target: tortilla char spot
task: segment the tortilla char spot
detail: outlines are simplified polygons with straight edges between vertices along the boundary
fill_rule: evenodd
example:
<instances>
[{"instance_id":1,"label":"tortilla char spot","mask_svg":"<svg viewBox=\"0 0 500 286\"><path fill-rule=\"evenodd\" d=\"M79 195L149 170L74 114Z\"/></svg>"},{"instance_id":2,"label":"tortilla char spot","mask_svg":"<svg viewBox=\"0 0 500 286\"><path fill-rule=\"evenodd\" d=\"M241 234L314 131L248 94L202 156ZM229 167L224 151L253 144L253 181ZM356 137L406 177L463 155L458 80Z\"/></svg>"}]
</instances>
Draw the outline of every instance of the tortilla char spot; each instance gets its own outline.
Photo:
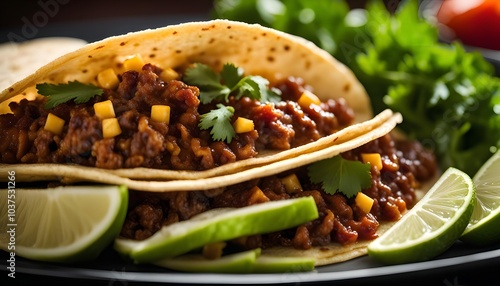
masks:
<instances>
[{"instance_id":1,"label":"tortilla char spot","mask_svg":"<svg viewBox=\"0 0 500 286\"><path fill-rule=\"evenodd\" d=\"M22 92L22 95L25 96L28 94L26 92ZM10 91L14 91L12 90L14 89L10 90Z\"/></svg>"},{"instance_id":2,"label":"tortilla char spot","mask_svg":"<svg viewBox=\"0 0 500 286\"><path fill-rule=\"evenodd\" d=\"M285 51L289 51L290 50L290 46L288 45L284 45L284 49Z\"/></svg>"},{"instance_id":3,"label":"tortilla char spot","mask_svg":"<svg viewBox=\"0 0 500 286\"><path fill-rule=\"evenodd\" d=\"M250 52L248 53L252 52L253 48L252 50L252 47L249 47L247 48L247 52Z\"/></svg>"},{"instance_id":4,"label":"tortilla char spot","mask_svg":"<svg viewBox=\"0 0 500 286\"><path fill-rule=\"evenodd\" d=\"M9 88L9 92L13 92L15 90L13 88Z\"/></svg>"},{"instance_id":5,"label":"tortilla char spot","mask_svg":"<svg viewBox=\"0 0 500 286\"><path fill-rule=\"evenodd\" d=\"M153 47L152 50L153 51L158 51L158 48L157 47Z\"/></svg>"},{"instance_id":6,"label":"tortilla char spot","mask_svg":"<svg viewBox=\"0 0 500 286\"><path fill-rule=\"evenodd\" d=\"M175 35L178 34L178 33L179 32L175 31L171 34Z\"/></svg>"},{"instance_id":7,"label":"tortilla char spot","mask_svg":"<svg viewBox=\"0 0 500 286\"><path fill-rule=\"evenodd\" d=\"M325 252L331 250L327 247L322 247L318 250Z\"/></svg>"},{"instance_id":8,"label":"tortilla char spot","mask_svg":"<svg viewBox=\"0 0 500 286\"><path fill-rule=\"evenodd\" d=\"M153 58L157 55L153 53L154 54L150 54L149 57L149 58Z\"/></svg>"},{"instance_id":9,"label":"tortilla char spot","mask_svg":"<svg viewBox=\"0 0 500 286\"><path fill-rule=\"evenodd\" d=\"M305 69L310 69L311 65L311 63L308 59L305 63Z\"/></svg>"},{"instance_id":10,"label":"tortilla char spot","mask_svg":"<svg viewBox=\"0 0 500 286\"><path fill-rule=\"evenodd\" d=\"M92 55L88 55L88 58L92 58Z\"/></svg>"},{"instance_id":11,"label":"tortilla char spot","mask_svg":"<svg viewBox=\"0 0 500 286\"><path fill-rule=\"evenodd\" d=\"M263 37L267 36L267 34L268 33L264 32L261 34Z\"/></svg>"},{"instance_id":12,"label":"tortilla char spot","mask_svg":"<svg viewBox=\"0 0 500 286\"><path fill-rule=\"evenodd\" d=\"M231 35L230 34L229 39L233 39L233 36Z\"/></svg>"},{"instance_id":13,"label":"tortilla char spot","mask_svg":"<svg viewBox=\"0 0 500 286\"><path fill-rule=\"evenodd\" d=\"M211 44L214 42L215 42L215 38L211 38L208 43Z\"/></svg>"},{"instance_id":14,"label":"tortilla char spot","mask_svg":"<svg viewBox=\"0 0 500 286\"><path fill-rule=\"evenodd\" d=\"M274 62L275 58L273 56L269 56L265 59L267 59L267 61L272 62Z\"/></svg>"},{"instance_id":15,"label":"tortilla char spot","mask_svg":"<svg viewBox=\"0 0 500 286\"><path fill-rule=\"evenodd\" d=\"M229 25L228 24L227 29L231 29L231 26Z\"/></svg>"},{"instance_id":16,"label":"tortilla char spot","mask_svg":"<svg viewBox=\"0 0 500 286\"><path fill-rule=\"evenodd\" d=\"M259 38L255 36L254 35L253 40L257 40Z\"/></svg>"},{"instance_id":17,"label":"tortilla char spot","mask_svg":"<svg viewBox=\"0 0 500 286\"><path fill-rule=\"evenodd\" d=\"M122 42L121 41L120 46L125 46L126 44L126 42Z\"/></svg>"},{"instance_id":18,"label":"tortilla char spot","mask_svg":"<svg viewBox=\"0 0 500 286\"><path fill-rule=\"evenodd\" d=\"M203 26L202 31L207 31L211 29L215 28L215 25L212 25L208 27L204 27Z\"/></svg>"},{"instance_id":19,"label":"tortilla char spot","mask_svg":"<svg viewBox=\"0 0 500 286\"><path fill-rule=\"evenodd\" d=\"M275 52L276 48L275 47L271 47L270 50L270 52Z\"/></svg>"},{"instance_id":20,"label":"tortilla char spot","mask_svg":"<svg viewBox=\"0 0 500 286\"><path fill-rule=\"evenodd\" d=\"M203 51L199 53L200 56L204 56L206 54L205 51Z\"/></svg>"},{"instance_id":21,"label":"tortilla char spot","mask_svg":"<svg viewBox=\"0 0 500 286\"><path fill-rule=\"evenodd\" d=\"M350 90L351 86L348 82L344 87L343 89L346 93L347 92Z\"/></svg>"},{"instance_id":22,"label":"tortilla char spot","mask_svg":"<svg viewBox=\"0 0 500 286\"><path fill-rule=\"evenodd\" d=\"M179 54L183 51L180 50L175 50L176 53Z\"/></svg>"},{"instance_id":23,"label":"tortilla char spot","mask_svg":"<svg viewBox=\"0 0 500 286\"><path fill-rule=\"evenodd\" d=\"M106 46L104 45L102 45L97 47L96 46L95 50L100 49Z\"/></svg>"},{"instance_id":24,"label":"tortilla char spot","mask_svg":"<svg viewBox=\"0 0 500 286\"><path fill-rule=\"evenodd\" d=\"M84 74L88 72L88 70L87 69L83 69L82 72L83 74L84 72Z\"/></svg>"},{"instance_id":25,"label":"tortilla char spot","mask_svg":"<svg viewBox=\"0 0 500 286\"><path fill-rule=\"evenodd\" d=\"M134 47L139 47L140 45L140 43L134 43Z\"/></svg>"}]
</instances>

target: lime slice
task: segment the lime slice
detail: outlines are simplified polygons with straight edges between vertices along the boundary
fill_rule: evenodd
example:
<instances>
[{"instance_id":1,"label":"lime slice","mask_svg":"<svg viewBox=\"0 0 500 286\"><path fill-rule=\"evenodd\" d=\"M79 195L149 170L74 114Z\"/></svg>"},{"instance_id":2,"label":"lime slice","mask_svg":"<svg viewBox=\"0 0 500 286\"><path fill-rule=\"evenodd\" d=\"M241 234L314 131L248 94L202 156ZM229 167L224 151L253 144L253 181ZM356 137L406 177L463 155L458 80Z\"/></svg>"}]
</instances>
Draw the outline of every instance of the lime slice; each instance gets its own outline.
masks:
<instances>
[{"instance_id":1,"label":"lime slice","mask_svg":"<svg viewBox=\"0 0 500 286\"><path fill-rule=\"evenodd\" d=\"M465 242L477 245L486 245L500 242L500 155L500 151L497 151L488 161L484 163L473 178L473 181L476 186L476 195L477 199L470 222L460 239Z\"/></svg>"},{"instance_id":2,"label":"lime slice","mask_svg":"<svg viewBox=\"0 0 500 286\"><path fill-rule=\"evenodd\" d=\"M19 256L35 260L58 262L69 262L86 261L96 258L104 248L110 244L120 231L126 214L128 199L128 192L126 187L110 186L70 186L46 189L14 189L0 192L0 248Z\"/></svg>"},{"instance_id":3,"label":"lime slice","mask_svg":"<svg viewBox=\"0 0 500 286\"><path fill-rule=\"evenodd\" d=\"M119 238L115 240L115 248L119 253L130 256L137 263L152 262L181 255L210 243L230 240L249 235L268 233L297 226L317 218L318 212L316 204L312 196L299 198L268 202L240 208L229 208L213 209L202 213L188 220L165 226L149 238L141 241Z\"/></svg>"},{"instance_id":4,"label":"lime slice","mask_svg":"<svg viewBox=\"0 0 500 286\"><path fill-rule=\"evenodd\" d=\"M164 259L154 262L155 265L179 271L186 272L225 273L285 273L311 271L314 269L315 262L314 258L306 257L282 257L261 255L261 248L255 249L223 256L217 259L209 259L205 258L200 254L188 254L173 258Z\"/></svg>"},{"instance_id":5,"label":"lime slice","mask_svg":"<svg viewBox=\"0 0 500 286\"><path fill-rule=\"evenodd\" d=\"M384 263L391 264L405 263L428 260L442 253L452 245L460 236L469 222L473 210L475 199L475 188L471 178L466 173L454 168L449 168L419 202L392 227L382 235L368 245L368 255Z\"/></svg>"}]
</instances>

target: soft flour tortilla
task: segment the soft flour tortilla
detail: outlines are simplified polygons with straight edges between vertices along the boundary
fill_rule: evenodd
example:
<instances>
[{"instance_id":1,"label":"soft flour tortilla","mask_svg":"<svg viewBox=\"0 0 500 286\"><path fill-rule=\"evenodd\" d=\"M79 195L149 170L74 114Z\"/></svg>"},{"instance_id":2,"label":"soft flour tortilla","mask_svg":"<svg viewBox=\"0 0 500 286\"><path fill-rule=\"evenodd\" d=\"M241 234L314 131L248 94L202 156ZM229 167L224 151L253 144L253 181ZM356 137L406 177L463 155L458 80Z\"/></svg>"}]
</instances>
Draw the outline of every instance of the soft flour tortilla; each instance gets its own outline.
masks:
<instances>
[{"instance_id":1,"label":"soft flour tortilla","mask_svg":"<svg viewBox=\"0 0 500 286\"><path fill-rule=\"evenodd\" d=\"M0 172L16 171L16 181L36 181L44 179L59 180L67 182L85 181L119 185L125 185L132 189L140 191L161 192L190 191L208 190L231 185L266 176L277 174L322 160L356 148L385 135L392 131L402 120L400 113L395 113L386 121L379 126L363 134L348 141L342 143L329 146L314 152L301 154L295 157L263 165L256 166L234 173L207 178L195 179L179 179L167 181L154 181L136 180L104 172L96 168L70 165L51 164L21 165L0 165Z\"/></svg>"},{"instance_id":2,"label":"soft flour tortilla","mask_svg":"<svg viewBox=\"0 0 500 286\"><path fill-rule=\"evenodd\" d=\"M51 37L47 38L41 38L18 43L11 42L0 44L0 90L4 90L16 82L35 72L39 68L46 64L63 55L83 47L87 42L81 39L62 37ZM9 112L8 104L10 101L0 102L0 114ZM33 100L36 95L36 91L27 93L31 96L27 98ZM16 102L27 97L20 95L15 98Z\"/></svg>"},{"instance_id":3,"label":"soft flour tortilla","mask_svg":"<svg viewBox=\"0 0 500 286\"><path fill-rule=\"evenodd\" d=\"M163 170L140 168L101 171L124 177L138 179L191 179L211 177L240 171L250 167L266 164L301 154L315 151L319 148L347 141L364 133L388 119L389 113L382 114L374 120L367 122L373 117L369 100L365 90L349 69L326 52L304 39L260 26L225 20L189 23L152 30L147 30L110 38L87 45L76 51L65 55L42 67L35 73L0 93L0 102L5 101L19 94L30 95L37 94L34 86L38 83L64 83L75 80L86 83L97 84L96 75L101 71L110 67L120 70L123 59L139 53L146 62L150 62L161 67L182 68L194 62L206 63L216 69L229 62L241 67L249 74L264 76L273 82L290 76L301 77L314 89L314 93L324 101L330 98L344 98L355 113L355 122L360 124L328 137L315 144L310 144L291 150L262 152L257 159L250 159L228 164L212 170L198 172Z\"/></svg>"}]
</instances>

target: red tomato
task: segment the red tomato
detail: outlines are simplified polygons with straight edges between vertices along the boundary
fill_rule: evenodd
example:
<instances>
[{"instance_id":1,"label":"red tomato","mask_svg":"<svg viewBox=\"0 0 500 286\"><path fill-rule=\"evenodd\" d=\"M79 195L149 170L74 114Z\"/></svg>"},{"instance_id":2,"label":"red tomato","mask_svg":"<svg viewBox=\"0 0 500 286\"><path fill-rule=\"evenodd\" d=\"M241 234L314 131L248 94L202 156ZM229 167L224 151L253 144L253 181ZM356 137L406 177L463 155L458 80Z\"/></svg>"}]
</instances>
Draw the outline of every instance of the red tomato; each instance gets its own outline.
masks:
<instances>
[{"instance_id":1,"label":"red tomato","mask_svg":"<svg viewBox=\"0 0 500 286\"><path fill-rule=\"evenodd\" d=\"M456 38L460 39L464 44L479 47L491 49L500 50L500 0L445 0L439 10L437 16L438 21L445 25L453 31Z\"/></svg>"}]
</instances>

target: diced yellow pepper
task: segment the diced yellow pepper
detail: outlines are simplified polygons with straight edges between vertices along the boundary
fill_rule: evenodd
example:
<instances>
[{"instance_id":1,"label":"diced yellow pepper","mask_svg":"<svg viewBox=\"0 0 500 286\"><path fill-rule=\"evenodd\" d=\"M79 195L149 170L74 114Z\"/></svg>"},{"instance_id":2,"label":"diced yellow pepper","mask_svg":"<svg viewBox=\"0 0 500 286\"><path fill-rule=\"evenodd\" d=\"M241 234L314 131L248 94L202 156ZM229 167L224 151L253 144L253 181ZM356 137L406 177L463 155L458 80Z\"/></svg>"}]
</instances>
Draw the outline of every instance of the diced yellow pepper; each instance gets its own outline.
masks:
<instances>
[{"instance_id":1,"label":"diced yellow pepper","mask_svg":"<svg viewBox=\"0 0 500 286\"><path fill-rule=\"evenodd\" d=\"M363 162L365 163L369 163L373 166L375 166L378 170L382 170L383 166L380 154L378 153L362 153L361 156Z\"/></svg>"},{"instance_id":2,"label":"diced yellow pepper","mask_svg":"<svg viewBox=\"0 0 500 286\"><path fill-rule=\"evenodd\" d=\"M227 243L223 242L214 242L216 243L211 243L204 246L202 250L202 254L205 258L210 259L217 259L221 257L222 255L223 250Z\"/></svg>"},{"instance_id":3,"label":"diced yellow pepper","mask_svg":"<svg viewBox=\"0 0 500 286\"><path fill-rule=\"evenodd\" d=\"M164 81L166 82L172 80L177 79L179 78L179 74L174 70L171 68L166 68L168 69L164 69L160 74L160 78Z\"/></svg>"},{"instance_id":4,"label":"diced yellow pepper","mask_svg":"<svg viewBox=\"0 0 500 286\"><path fill-rule=\"evenodd\" d=\"M305 90L300 97L297 102L302 108L306 108L310 106L311 104L320 105L321 103L321 101L315 94L308 90Z\"/></svg>"},{"instance_id":5,"label":"diced yellow pepper","mask_svg":"<svg viewBox=\"0 0 500 286\"><path fill-rule=\"evenodd\" d=\"M254 124L252 120L246 118L240 117L239 116L233 124L233 128L235 129L235 132L239 134L240 133L250 132L250 131L254 130Z\"/></svg>"},{"instance_id":6,"label":"diced yellow pepper","mask_svg":"<svg viewBox=\"0 0 500 286\"><path fill-rule=\"evenodd\" d=\"M296 174L291 174L287 176L282 178L281 177L281 182L282 182L285 188L286 192L291 194L300 192L303 190L299 180Z\"/></svg>"},{"instance_id":7,"label":"diced yellow pepper","mask_svg":"<svg viewBox=\"0 0 500 286\"><path fill-rule=\"evenodd\" d=\"M363 210L363 212L368 213L369 213L373 205L374 200L365 194L361 192L358 192L357 196L356 194L355 202L357 206Z\"/></svg>"},{"instance_id":8,"label":"diced yellow pepper","mask_svg":"<svg viewBox=\"0 0 500 286\"><path fill-rule=\"evenodd\" d=\"M170 106L166 105L153 105L151 108L151 118L156 121L161 122L167 123L168 125L170 118Z\"/></svg>"},{"instance_id":9,"label":"diced yellow pepper","mask_svg":"<svg viewBox=\"0 0 500 286\"><path fill-rule=\"evenodd\" d=\"M49 113L45 124L44 129L56 135L60 135L62 133L64 126L65 122L66 121L51 113Z\"/></svg>"},{"instance_id":10,"label":"diced yellow pepper","mask_svg":"<svg viewBox=\"0 0 500 286\"><path fill-rule=\"evenodd\" d=\"M108 69L101 71L97 76L97 80L99 84L102 88L111 89L113 89L117 87L119 83L119 81L118 77L115 72L112 68L108 68Z\"/></svg>"},{"instance_id":11,"label":"diced yellow pepper","mask_svg":"<svg viewBox=\"0 0 500 286\"><path fill-rule=\"evenodd\" d=\"M123 64L125 70L127 71L131 70L139 72L141 71L145 63L140 55L141 54L137 54L125 60Z\"/></svg>"},{"instance_id":12,"label":"diced yellow pepper","mask_svg":"<svg viewBox=\"0 0 500 286\"><path fill-rule=\"evenodd\" d=\"M114 118L115 114L112 102L109 100L105 100L107 101L99 102L94 104L94 109L96 116L98 116L101 120L109 118Z\"/></svg>"},{"instance_id":13,"label":"diced yellow pepper","mask_svg":"<svg viewBox=\"0 0 500 286\"><path fill-rule=\"evenodd\" d=\"M102 126L103 138L112 138L120 134L121 134L122 130L121 129L117 118L109 118L102 120Z\"/></svg>"}]
</instances>

